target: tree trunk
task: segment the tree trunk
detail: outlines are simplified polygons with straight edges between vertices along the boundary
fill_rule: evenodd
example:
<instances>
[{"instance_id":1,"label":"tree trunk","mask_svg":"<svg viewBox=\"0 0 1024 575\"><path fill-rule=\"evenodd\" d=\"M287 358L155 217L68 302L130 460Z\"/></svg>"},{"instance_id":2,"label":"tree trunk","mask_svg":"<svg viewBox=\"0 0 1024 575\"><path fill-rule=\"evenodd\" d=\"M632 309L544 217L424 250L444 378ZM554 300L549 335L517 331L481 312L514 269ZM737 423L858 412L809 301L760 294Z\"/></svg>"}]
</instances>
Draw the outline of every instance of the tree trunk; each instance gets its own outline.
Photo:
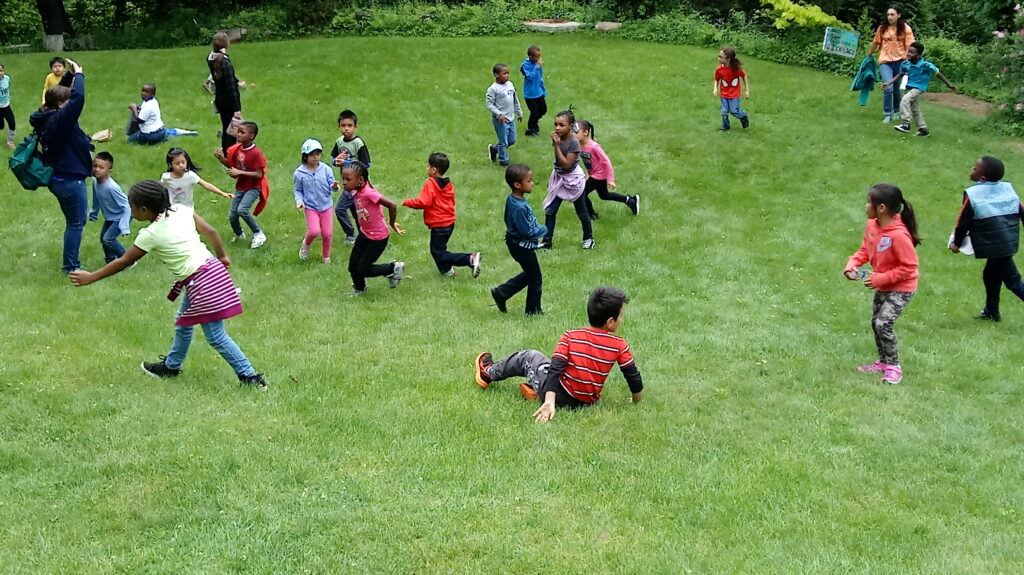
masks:
<instances>
[{"instance_id":1,"label":"tree trunk","mask_svg":"<svg viewBox=\"0 0 1024 575\"><path fill-rule=\"evenodd\" d=\"M65 47L64 38L64 34L46 34L43 38L43 45L44 51L54 53L64 52Z\"/></svg>"},{"instance_id":2,"label":"tree trunk","mask_svg":"<svg viewBox=\"0 0 1024 575\"><path fill-rule=\"evenodd\" d=\"M37 7L42 21L44 32L47 37L62 36L66 34L74 37L74 29L68 17L63 0L36 0ZM63 40L58 41L62 50L63 48Z\"/></svg>"}]
</instances>

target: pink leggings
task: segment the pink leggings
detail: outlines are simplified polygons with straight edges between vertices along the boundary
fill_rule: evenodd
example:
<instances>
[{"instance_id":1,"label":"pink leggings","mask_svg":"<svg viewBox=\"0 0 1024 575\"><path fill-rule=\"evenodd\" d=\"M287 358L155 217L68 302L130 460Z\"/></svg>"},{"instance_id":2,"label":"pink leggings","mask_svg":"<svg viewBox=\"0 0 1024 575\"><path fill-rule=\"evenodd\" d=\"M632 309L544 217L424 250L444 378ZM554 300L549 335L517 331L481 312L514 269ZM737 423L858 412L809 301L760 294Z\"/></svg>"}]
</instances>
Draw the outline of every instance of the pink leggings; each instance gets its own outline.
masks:
<instances>
[{"instance_id":1,"label":"pink leggings","mask_svg":"<svg viewBox=\"0 0 1024 575\"><path fill-rule=\"evenodd\" d=\"M322 254L324 258L330 257L330 253L333 236L333 210L329 208L321 212L306 208L305 211L305 216L307 224L307 233L304 240L305 245L311 245L316 237L322 235Z\"/></svg>"}]
</instances>

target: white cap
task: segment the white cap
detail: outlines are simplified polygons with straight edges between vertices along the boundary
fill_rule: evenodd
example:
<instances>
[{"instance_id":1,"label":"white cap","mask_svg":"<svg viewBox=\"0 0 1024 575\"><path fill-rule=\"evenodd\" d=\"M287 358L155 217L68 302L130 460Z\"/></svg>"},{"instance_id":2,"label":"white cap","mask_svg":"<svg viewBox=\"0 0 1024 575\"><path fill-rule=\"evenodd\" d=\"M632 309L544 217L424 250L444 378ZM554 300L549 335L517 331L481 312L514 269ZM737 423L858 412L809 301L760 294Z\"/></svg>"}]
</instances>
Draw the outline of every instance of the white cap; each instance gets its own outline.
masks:
<instances>
[{"instance_id":1,"label":"white cap","mask_svg":"<svg viewBox=\"0 0 1024 575\"><path fill-rule=\"evenodd\" d=\"M304 141L301 148L301 154L309 154L315 151L323 151L323 147L318 140L310 138Z\"/></svg>"}]
</instances>

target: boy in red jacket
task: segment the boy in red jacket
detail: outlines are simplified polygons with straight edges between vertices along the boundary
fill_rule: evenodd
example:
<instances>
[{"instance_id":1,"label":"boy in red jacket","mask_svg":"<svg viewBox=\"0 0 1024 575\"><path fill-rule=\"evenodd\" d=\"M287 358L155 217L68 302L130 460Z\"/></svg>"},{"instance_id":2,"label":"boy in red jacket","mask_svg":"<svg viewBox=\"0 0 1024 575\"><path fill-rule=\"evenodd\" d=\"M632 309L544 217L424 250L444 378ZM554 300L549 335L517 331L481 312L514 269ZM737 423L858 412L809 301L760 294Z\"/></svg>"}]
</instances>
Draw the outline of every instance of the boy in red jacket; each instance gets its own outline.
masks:
<instances>
[{"instance_id":1,"label":"boy in red jacket","mask_svg":"<svg viewBox=\"0 0 1024 575\"><path fill-rule=\"evenodd\" d=\"M440 273L449 276L455 276L455 267L471 267L472 277L477 278L481 269L481 257L479 252L469 253L452 253L447 250L448 241L453 233L456 219L455 206L455 190L449 179L444 176L449 167L449 159L445 153L432 153L428 159L428 179L424 184L418 197L404 200L402 205L410 208L423 210L424 223L430 230L430 252Z\"/></svg>"}]
</instances>

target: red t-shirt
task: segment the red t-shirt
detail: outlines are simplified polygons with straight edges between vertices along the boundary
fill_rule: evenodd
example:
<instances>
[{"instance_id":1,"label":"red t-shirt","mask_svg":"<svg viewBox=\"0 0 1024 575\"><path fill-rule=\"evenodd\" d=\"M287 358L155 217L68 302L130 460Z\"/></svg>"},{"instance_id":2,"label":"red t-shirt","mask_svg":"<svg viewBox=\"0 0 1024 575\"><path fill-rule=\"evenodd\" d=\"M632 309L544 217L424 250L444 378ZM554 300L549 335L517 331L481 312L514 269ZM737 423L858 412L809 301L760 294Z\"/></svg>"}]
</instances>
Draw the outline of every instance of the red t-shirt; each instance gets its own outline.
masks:
<instances>
[{"instance_id":1,"label":"red t-shirt","mask_svg":"<svg viewBox=\"0 0 1024 575\"><path fill-rule=\"evenodd\" d=\"M622 368L632 365L634 361L630 348L624 339L599 328L591 327L565 331L555 348L553 358L562 358L568 363L560 378L561 385L571 396L582 402L593 403L599 399L605 382L611 370L616 363Z\"/></svg>"},{"instance_id":2,"label":"red t-shirt","mask_svg":"<svg viewBox=\"0 0 1024 575\"><path fill-rule=\"evenodd\" d=\"M232 167L236 168L243 171L258 171L265 173L267 166L266 160L264 155L260 149L254 145L247 149L243 148L238 151L233 160ZM235 190L240 191L245 191L255 189L261 189L262 176L258 177L239 176L236 180Z\"/></svg>"},{"instance_id":3,"label":"red t-shirt","mask_svg":"<svg viewBox=\"0 0 1024 575\"><path fill-rule=\"evenodd\" d=\"M715 76L715 81L719 84L720 97L728 99L739 98L741 94L739 85L741 76L745 79L746 75L742 68L737 71L728 66L721 65L716 69Z\"/></svg>"}]
</instances>

